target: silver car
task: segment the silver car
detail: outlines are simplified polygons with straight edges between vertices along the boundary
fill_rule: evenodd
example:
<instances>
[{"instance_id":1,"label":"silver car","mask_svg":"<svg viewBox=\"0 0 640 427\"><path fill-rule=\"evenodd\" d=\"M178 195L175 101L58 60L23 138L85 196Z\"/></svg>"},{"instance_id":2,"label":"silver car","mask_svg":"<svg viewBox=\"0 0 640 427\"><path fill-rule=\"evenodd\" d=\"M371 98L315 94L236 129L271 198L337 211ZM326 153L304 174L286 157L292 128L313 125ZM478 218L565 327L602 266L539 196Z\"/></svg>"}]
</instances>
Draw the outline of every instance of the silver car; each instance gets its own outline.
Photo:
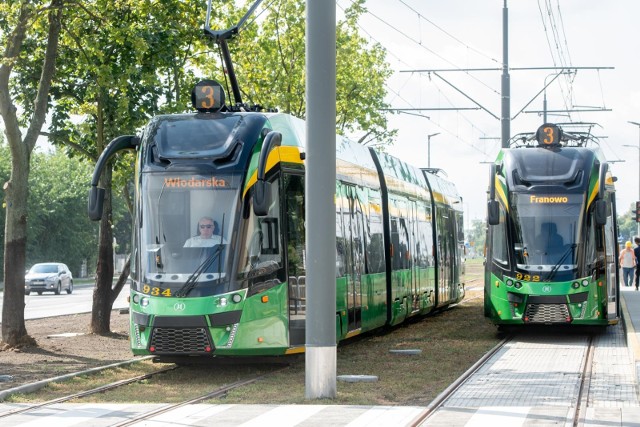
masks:
<instances>
[{"instance_id":1,"label":"silver car","mask_svg":"<svg viewBox=\"0 0 640 427\"><path fill-rule=\"evenodd\" d=\"M32 266L25 277L25 295L29 295L32 291L37 292L40 296L44 291L53 292L57 295L61 294L62 288L66 290L67 294L73 293L73 280L72 275L67 265L60 263L39 263Z\"/></svg>"}]
</instances>

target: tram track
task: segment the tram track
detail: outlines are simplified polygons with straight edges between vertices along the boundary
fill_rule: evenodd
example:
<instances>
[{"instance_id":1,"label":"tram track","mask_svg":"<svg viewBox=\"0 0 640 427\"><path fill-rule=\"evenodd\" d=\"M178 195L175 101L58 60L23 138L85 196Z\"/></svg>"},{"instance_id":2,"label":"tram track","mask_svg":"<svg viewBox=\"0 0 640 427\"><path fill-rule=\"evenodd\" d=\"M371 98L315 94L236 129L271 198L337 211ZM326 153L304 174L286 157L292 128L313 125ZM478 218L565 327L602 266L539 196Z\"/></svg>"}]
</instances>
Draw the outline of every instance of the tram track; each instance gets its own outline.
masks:
<instances>
[{"instance_id":1,"label":"tram track","mask_svg":"<svg viewBox=\"0 0 640 427\"><path fill-rule=\"evenodd\" d=\"M424 411L408 424L408 427L416 427L421 425L425 422L444 405L448 398L452 396L469 378L480 369L513 338L513 334L505 337L495 346L481 358L441 393L428 405Z\"/></svg>"},{"instance_id":2,"label":"tram track","mask_svg":"<svg viewBox=\"0 0 640 427\"><path fill-rule=\"evenodd\" d=\"M133 425L146 420L149 420L159 415L172 411L181 407L202 402L211 399L222 396L230 391L246 385L248 385L260 380L273 373L284 369L287 367L282 367L266 374L253 375L249 378L244 379L219 387L214 390L193 398L176 403L166 405L160 408L145 412L127 420L117 424L115 424L111 427L124 427Z\"/></svg>"},{"instance_id":3,"label":"tram track","mask_svg":"<svg viewBox=\"0 0 640 427\"><path fill-rule=\"evenodd\" d=\"M173 364L172 365L144 374L120 380L87 390L74 393L68 395L18 408L13 409L0 413L0 419L5 419L12 416L23 414L49 407L53 405L68 402L75 399L80 399L89 396L114 390L131 384L149 379L157 375L180 369L181 365ZM167 404L159 408L139 414L132 417L113 426L128 426L143 421L184 406L197 403L222 396L232 390L251 384L277 372L281 371L289 367L289 365L285 365L266 373L253 374L246 378L217 387L213 390L207 392L195 397L176 403Z\"/></svg>"},{"instance_id":4,"label":"tram track","mask_svg":"<svg viewBox=\"0 0 640 427\"><path fill-rule=\"evenodd\" d=\"M584 426L589 405L589 394L593 372L594 364L594 357L596 345L596 339L594 333L589 333L587 339L584 354L579 366L578 373L579 377L576 384L576 396L575 401L569 403L570 407L564 425L576 427ZM510 342L518 342L515 334L508 335L464 373L430 403L423 412L418 415L408 426L412 427L429 425L429 421L438 411L446 406L449 399L457 392L486 364L503 348Z\"/></svg>"},{"instance_id":5,"label":"tram track","mask_svg":"<svg viewBox=\"0 0 640 427\"><path fill-rule=\"evenodd\" d=\"M82 391L46 401L30 405L26 407L18 408L0 413L0 419L6 417L23 413L53 405L55 404L67 402L71 400L81 398L115 389L120 387L151 378L156 375L168 372L180 367L177 365L172 365L152 372L117 381L88 390Z\"/></svg>"},{"instance_id":6,"label":"tram track","mask_svg":"<svg viewBox=\"0 0 640 427\"><path fill-rule=\"evenodd\" d=\"M589 397L589 392L593 366L593 361L595 349L595 341L594 336L592 333L589 337L588 346L582 368L578 394L575 407L573 413L572 427L576 427L586 424L584 423Z\"/></svg>"}]
</instances>

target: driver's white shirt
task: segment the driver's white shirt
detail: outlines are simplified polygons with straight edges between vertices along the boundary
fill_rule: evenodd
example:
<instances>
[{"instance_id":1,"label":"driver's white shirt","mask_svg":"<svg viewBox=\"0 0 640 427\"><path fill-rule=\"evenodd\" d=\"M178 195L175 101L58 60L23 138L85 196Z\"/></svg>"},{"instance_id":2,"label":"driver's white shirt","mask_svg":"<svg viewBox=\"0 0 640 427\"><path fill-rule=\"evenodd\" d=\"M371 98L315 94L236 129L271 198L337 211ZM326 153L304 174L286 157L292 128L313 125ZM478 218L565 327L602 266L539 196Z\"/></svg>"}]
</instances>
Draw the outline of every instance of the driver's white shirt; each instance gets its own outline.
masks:
<instances>
[{"instance_id":1,"label":"driver's white shirt","mask_svg":"<svg viewBox=\"0 0 640 427\"><path fill-rule=\"evenodd\" d=\"M211 247L219 244L226 243L220 235L212 235L211 238L204 238L201 236L195 236L188 239L185 243L183 247Z\"/></svg>"}]
</instances>

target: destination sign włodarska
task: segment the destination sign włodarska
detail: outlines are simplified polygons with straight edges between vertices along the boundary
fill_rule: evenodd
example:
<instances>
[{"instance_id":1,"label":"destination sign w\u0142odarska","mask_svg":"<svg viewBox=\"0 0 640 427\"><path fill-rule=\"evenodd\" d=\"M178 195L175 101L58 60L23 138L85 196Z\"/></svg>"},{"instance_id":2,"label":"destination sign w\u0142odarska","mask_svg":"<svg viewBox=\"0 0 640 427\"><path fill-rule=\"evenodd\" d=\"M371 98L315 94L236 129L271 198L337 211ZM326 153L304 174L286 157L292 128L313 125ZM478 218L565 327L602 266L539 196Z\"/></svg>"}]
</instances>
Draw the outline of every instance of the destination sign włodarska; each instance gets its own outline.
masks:
<instances>
[{"instance_id":1,"label":"destination sign w\u0142odarska","mask_svg":"<svg viewBox=\"0 0 640 427\"><path fill-rule=\"evenodd\" d=\"M164 185L168 187L193 188L218 188L222 187L224 188L229 187L230 182L229 184L225 179L213 177L209 178L195 177L188 178L180 177L164 177Z\"/></svg>"}]
</instances>

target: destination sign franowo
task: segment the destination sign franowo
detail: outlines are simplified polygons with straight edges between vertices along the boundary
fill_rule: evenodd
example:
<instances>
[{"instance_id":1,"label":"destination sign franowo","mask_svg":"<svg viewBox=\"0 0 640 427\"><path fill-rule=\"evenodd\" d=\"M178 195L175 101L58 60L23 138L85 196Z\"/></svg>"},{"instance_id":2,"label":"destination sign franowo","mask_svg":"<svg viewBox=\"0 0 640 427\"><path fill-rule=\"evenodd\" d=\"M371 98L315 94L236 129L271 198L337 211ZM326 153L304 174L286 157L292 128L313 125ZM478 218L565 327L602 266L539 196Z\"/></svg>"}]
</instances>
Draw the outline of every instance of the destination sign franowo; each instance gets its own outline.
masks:
<instances>
[{"instance_id":1,"label":"destination sign franowo","mask_svg":"<svg viewBox=\"0 0 640 427\"><path fill-rule=\"evenodd\" d=\"M529 197L530 203L568 203L570 199L566 196L538 196L532 195Z\"/></svg>"}]
</instances>

